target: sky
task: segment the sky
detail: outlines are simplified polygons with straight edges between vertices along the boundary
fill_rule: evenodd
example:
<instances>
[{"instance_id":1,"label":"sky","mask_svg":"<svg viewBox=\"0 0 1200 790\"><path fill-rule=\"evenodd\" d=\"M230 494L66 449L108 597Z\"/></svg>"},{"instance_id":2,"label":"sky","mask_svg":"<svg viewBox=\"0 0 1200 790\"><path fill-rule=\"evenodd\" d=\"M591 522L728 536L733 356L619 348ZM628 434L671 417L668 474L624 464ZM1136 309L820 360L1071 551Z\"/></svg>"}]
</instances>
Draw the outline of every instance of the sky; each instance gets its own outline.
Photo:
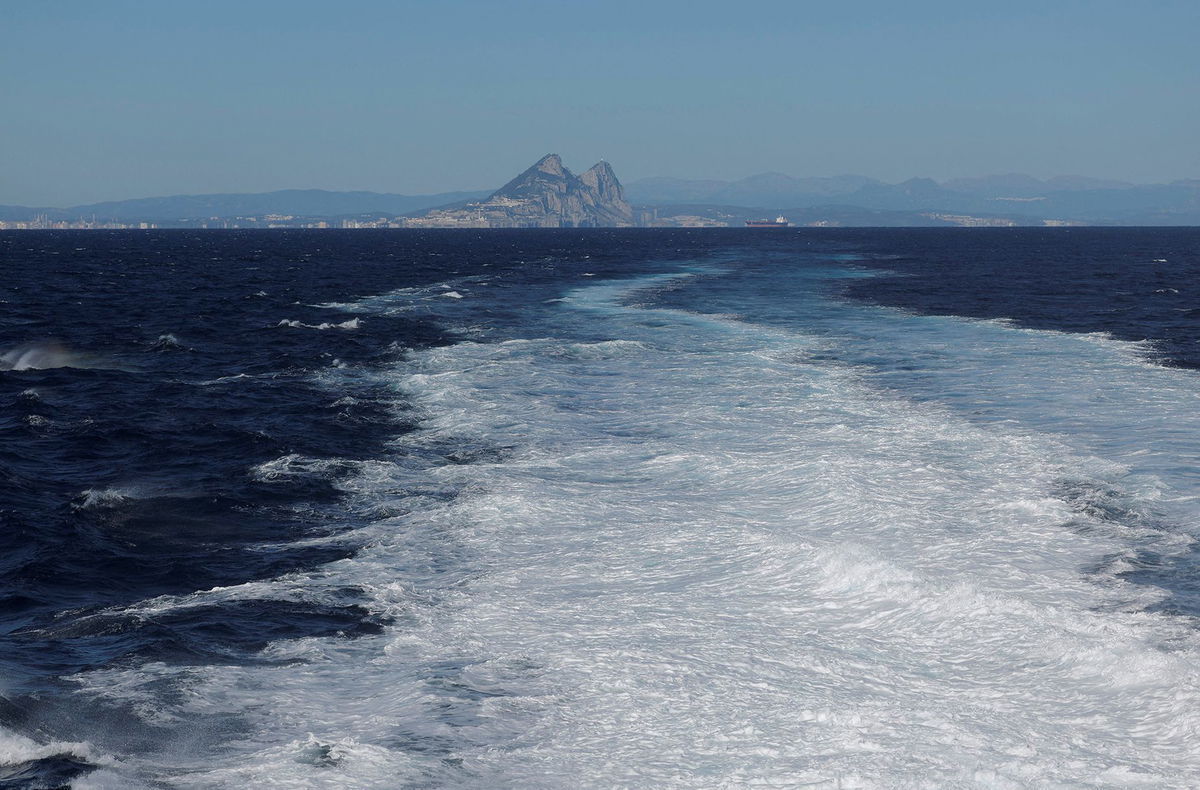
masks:
<instances>
[{"instance_id":1,"label":"sky","mask_svg":"<svg viewBox=\"0 0 1200 790\"><path fill-rule=\"evenodd\" d=\"M1147 183L1200 176L1200 1L1023 0L756 2L447 0L443 2L267 0L206 2L109 0L0 0L0 204L55 206L160 195L312 188L416 194L497 187L547 152L558 152L576 172L606 158L624 182L652 176L734 179L771 170L804 177L855 173L894 182L917 176L943 179L994 173L1077 174Z\"/></svg>"}]
</instances>

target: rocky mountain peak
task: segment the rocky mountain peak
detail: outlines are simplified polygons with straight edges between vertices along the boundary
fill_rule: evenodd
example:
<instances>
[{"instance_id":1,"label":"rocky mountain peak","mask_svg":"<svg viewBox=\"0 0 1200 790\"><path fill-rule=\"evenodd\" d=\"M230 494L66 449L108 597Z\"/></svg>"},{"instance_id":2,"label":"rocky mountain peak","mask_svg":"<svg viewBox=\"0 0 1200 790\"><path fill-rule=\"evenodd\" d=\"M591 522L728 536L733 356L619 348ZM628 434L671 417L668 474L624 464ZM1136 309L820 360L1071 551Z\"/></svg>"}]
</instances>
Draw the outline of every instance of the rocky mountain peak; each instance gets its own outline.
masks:
<instances>
[{"instance_id":1,"label":"rocky mountain peak","mask_svg":"<svg viewBox=\"0 0 1200 790\"><path fill-rule=\"evenodd\" d=\"M623 188L610 165L603 160L578 177L565 167L557 154L547 154L484 201L466 204L463 208L431 211L420 226L481 227L625 227L634 225L632 209L624 197Z\"/></svg>"},{"instance_id":2,"label":"rocky mountain peak","mask_svg":"<svg viewBox=\"0 0 1200 790\"><path fill-rule=\"evenodd\" d=\"M625 201L623 188L608 162L601 160L580 176L580 181L585 185L594 190L606 201Z\"/></svg>"},{"instance_id":3,"label":"rocky mountain peak","mask_svg":"<svg viewBox=\"0 0 1200 790\"><path fill-rule=\"evenodd\" d=\"M563 176L569 173L563 164L561 159L558 154L551 153L544 156L530 168L551 175Z\"/></svg>"},{"instance_id":4,"label":"rocky mountain peak","mask_svg":"<svg viewBox=\"0 0 1200 790\"><path fill-rule=\"evenodd\" d=\"M548 191L566 193L569 183L576 178L563 164L558 154L548 154L495 192L492 197L505 197L517 199L540 195Z\"/></svg>"},{"instance_id":5,"label":"rocky mountain peak","mask_svg":"<svg viewBox=\"0 0 1200 790\"><path fill-rule=\"evenodd\" d=\"M606 160L601 160L595 164L585 172L584 177L588 174L596 174L597 177L609 178L615 180L616 176L610 164Z\"/></svg>"}]
</instances>

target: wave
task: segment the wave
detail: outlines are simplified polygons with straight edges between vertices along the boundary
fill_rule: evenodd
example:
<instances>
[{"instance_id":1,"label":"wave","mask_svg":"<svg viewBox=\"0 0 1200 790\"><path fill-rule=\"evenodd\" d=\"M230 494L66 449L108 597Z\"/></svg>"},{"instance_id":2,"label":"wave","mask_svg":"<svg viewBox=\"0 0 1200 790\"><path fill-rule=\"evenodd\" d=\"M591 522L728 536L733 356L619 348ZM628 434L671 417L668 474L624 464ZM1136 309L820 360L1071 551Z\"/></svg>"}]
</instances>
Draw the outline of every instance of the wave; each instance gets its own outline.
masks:
<instances>
[{"instance_id":1,"label":"wave","mask_svg":"<svg viewBox=\"0 0 1200 790\"><path fill-rule=\"evenodd\" d=\"M166 333L158 337L150 347L156 351L174 351L183 350L188 351L192 350L182 343L174 334Z\"/></svg>"},{"instance_id":2,"label":"wave","mask_svg":"<svg viewBox=\"0 0 1200 790\"><path fill-rule=\"evenodd\" d=\"M492 279L483 275L457 278L443 282L428 285L399 288L386 293L361 299L351 302L330 302L312 305L317 308L332 309L344 312L379 313L385 315L396 315L410 312L422 305L440 301L445 299L458 300L464 299L490 283Z\"/></svg>"},{"instance_id":3,"label":"wave","mask_svg":"<svg viewBox=\"0 0 1200 790\"><path fill-rule=\"evenodd\" d=\"M196 386L209 386L219 384L227 384L240 381L251 380L256 378L260 378L263 376L243 373L239 373L213 379L196 382Z\"/></svg>"},{"instance_id":4,"label":"wave","mask_svg":"<svg viewBox=\"0 0 1200 790\"><path fill-rule=\"evenodd\" d=\"M98 509L115 506L131 500L145 498L145 494L137 488L104 488L102 489L87 489L81 492L77 499L76 509Z\"/></svg>"},{"instance_id":5,"label":"wave","mask_svg":"<svg viewBox=\"0 0 1200 790\"><path fill-rule=\"evenodd\" d=\"M98 790L120 786L115 781L123 781L125 787L143 787L140 783L109 769L117 768L120 764L109 756L98 752L90 743L56 741L41 743L15 733L0 731L0 785L7 787L45 787L69 785L80 790Z\"/></svg>"},{"instance_id":6,"label":"wave","mask_svg":"<svg viewBox=\"0 0 1200 790\"><path fill-rule=\"evenodd\" d=\"M323 479L332 478L354 468L357 462L346 459L322 459L306 457L296 454L289 454L253 467L250 474L252 479L261 482L272 482L304 477Z\"/></svg>"},{"instance_id":7,"label":"wave","mask_svg":"<svg viewBox=\"0 0 1200 790\"><path fill-rule=\"evenodd\" d=\"M60 756L70 757L91 762L104 759L97 756L93 747L88 742L66 742L56 741L45 744L39 743L27 737L12 733L0 733L0 765L10 765Z\"/></svg>"},{"instance_id":8,"label":"wave","mask_svg":"<svg viewBox=\"0 0 1200 790\"><path fill-rule=\"evenodd\" d=\"M185 499L197 496L199 491L175 485L170 486L152 482L97 488L91 488L81 491L71 501L71 507L76 510L102 510L121 507L131 502L147 500Z\"/></svg>"},{"instance_id":9,"label":"wave","mask_svg":"<svg viewBox=\"0 0 1200 790\"><path fill-rule=\"evenodd\" d=\"M39 370L59 368L113 368L112 364L94 356L73 351L58 343L50 342L37 342L18 346L0 354L0 371L16 371Z\"/></svg>"},{"instance_id":10,"label":"wave","mask_svg":"<svg viewBox=\"0 0 1200 790\"><path fill-rule=\"evenodd\" d=\"M339 323L335 323L323 322L319 324L309 324L294 320L283 319L276 325L297 328L306 328L322 330L336 329L345 330L356 330L361 328L361 322L359 318L355 318Z\"/></svg>"}]
</instances>

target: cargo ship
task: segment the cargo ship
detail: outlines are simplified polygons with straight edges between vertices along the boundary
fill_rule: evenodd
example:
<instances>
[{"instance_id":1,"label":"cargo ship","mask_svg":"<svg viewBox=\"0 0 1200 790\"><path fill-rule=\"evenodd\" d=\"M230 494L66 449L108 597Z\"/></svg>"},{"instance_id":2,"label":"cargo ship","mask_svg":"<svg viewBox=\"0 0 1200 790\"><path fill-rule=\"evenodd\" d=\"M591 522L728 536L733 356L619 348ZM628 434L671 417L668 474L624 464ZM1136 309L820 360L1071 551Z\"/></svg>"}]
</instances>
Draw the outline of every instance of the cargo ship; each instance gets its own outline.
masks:
<instances>
[{"instance_id":1,"label":"cargo ship","mask_svg":"<svg viewBox=\"0 0 1200 790\"><path fill-rule=\"evenodd\" d=\"M786 228L791 226L789 222L784 216L780 216L773 220L764 219L758 220L747 220L744 225L749 228Z\"/></svg>"}]
</instances>

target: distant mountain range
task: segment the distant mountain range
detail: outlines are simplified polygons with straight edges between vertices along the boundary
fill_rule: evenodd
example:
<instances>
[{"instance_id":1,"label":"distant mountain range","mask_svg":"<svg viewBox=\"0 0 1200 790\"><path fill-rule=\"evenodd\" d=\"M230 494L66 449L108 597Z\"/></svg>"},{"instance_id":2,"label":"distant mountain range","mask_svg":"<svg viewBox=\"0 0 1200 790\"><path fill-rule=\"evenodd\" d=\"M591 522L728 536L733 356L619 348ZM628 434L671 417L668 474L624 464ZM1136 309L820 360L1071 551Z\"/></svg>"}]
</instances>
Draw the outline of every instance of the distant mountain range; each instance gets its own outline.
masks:
<instances>
[{"instance_id":1,"label":"distant mountain range","mask_svg":"<svg viewBox=\"0 0 1200 790\"><path fill-rule=\"evenodd\" d=\"M1074 176L1060 176L1043 181L1022 173L958 179L942 183L918 177L894 185L855 175L820 178L797 178L779 173L767 173L729 182L724 181L651 178L632 182L625 187L628 199L636 205L673 206L692 204L732 207L753 207L783 211L824 207L858 208L874 212L934 212L1008 217L1023 221L1057 220L1115 224L1200 224L1200 180L1181 180L1169 184L1139 185Z\"/></svg>"},{"instance_id":2,"label":"distant mountain range","mask_svg":"<svg viewBox=\"0 0 1200 790\"><path fill-rule=\"evenodd\" d=\"M62 208L0 206L0 228L6 223L97 221L192 226L211 219L263 218L273 216L335 220L369 216L395 218L393 225L429 214L432 208L459 213L467 207L495 209L506 199L528 199L514 184L544 164L556 186L548 191L536 190L548 200L566 199L562 222L623 225L632 217L635 224L675 224L697 222L739 225L744 217L785 215L796 224L856 225L861 224L1044 224L1200 225L1200 178L1145 186L1081 176L1060 176L1043 180L1019 173L937 181L918 177L894 185L863 176L795 177L780 173L765 173L733 181L645 178L621 188L608 164L577 177L564 170L557 158L543 160L498 192L449 192L421 195L315 190L286 190L266 193L189 195L106 202ZM593 214L582 215L587 202Z\"/></svg>"},{"instance_id":3,"label":"distant mountain range","mask_svg":"<svg viewBox=\"0 0 1200 790\"><path fill-rule=\"evenodd\" d=\"M262 193L242 193L170 196L105 202L62 208L37 208L18 206L0 206L0 221L27 221L41 214L53 220L72 220L96 216L99 220L165 222L273 214L309 217L345 216L381 212L392 215L401 215L434 207L488 196L486 191L465 191L418 195L408 195L359 191L285 190Z\"/></svg>"},{"instance_id":4,"label":"distant mountain range","mask_svg":"<svg viewBox=\"0 0 1200 790\"><path fill-rule=\"evenodd\" d=\"M763 173L736 181L688 180L662 177L641 179L626 185L627 197L635 203L648 205L663 204L713 204L754 207L799 205L811 199L828 202L830 198L851 194L863 187L883 183L866 177L850 175L827 178L797 178L780 173Z\"/></svg>"}]
</instances>

